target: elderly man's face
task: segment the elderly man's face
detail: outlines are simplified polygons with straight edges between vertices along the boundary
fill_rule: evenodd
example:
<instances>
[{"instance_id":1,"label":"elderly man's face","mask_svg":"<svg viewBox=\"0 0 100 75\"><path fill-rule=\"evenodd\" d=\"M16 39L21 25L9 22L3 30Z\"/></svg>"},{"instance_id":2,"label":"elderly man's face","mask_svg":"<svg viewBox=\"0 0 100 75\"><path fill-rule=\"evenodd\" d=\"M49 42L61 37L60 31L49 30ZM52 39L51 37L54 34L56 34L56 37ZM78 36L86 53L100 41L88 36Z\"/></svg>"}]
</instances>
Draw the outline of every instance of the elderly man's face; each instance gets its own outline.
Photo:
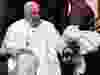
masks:
<instances>
[{"instance_id":1,"label":"elderly man's face","mask_svg":"<svg viewBox=\"0 0 100 75\"><path fill-rule=\"evenodd\" d=\"M27 20L31 19L32 15L32 11L31 8L32 10L31 6L26 6L24 9L24 15Z\"/></svg>"},{"instance_id":2,"label":"elderly man's face","mask_svg":"<svg viewBox=\"0 0 100 75\"><path fill-rule=\"evenodd\" d=\"M40 8L39 4L35 2L33 2L32 5L32 16L39 16Z\"/></svg>"},{"instance_id":3,"label":"elderly man's face","mask_svg":"<svg viewBox=\"0 0 100 75\"><path fill-rule=\"evenodd\" d=\"M26 6L24 9L24 15L27 20L30 21L33 19L34 21L38 16L39 18L40 7L39 9L39 4L34 1L31 3L33 4L27 5Z\"/></svg>"}]
</instances>

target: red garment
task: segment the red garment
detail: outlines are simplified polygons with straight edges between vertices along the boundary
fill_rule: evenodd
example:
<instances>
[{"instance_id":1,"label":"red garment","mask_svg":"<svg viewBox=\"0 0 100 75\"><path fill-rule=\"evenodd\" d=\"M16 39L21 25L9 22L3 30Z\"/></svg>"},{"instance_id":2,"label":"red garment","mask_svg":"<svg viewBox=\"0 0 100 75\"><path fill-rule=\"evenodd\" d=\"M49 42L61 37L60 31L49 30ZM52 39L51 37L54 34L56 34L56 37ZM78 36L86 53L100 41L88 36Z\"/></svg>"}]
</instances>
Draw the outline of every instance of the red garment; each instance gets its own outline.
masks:
<instances>
[{"instance_id":1,"label":"red garment","mask_svg":"<svg viewBox=\"0 0 100 75\"><path fill-rule=\"evenodd\" d=\"M75 6L72 6L70 16L94 16L94 14L92 10L89 6L84 6L84 8L79 8Z\"/></svg>"},{"instance_id":2,"label":"red garment","mask_svg":"<svg viewBox=\"0 0 100 75\"><path fill-rule=\"evenodd\" d=\"M90 16L94 16L94 12L92 11L91 7L88 6L85 2L81 2L79 3L80 0L65 0L65 6L66 4L65 12L65 16ZM68 11L69 7L68 5L70 4L71 8L70 14L68 15Z\"/></svg>"}]
</instances>

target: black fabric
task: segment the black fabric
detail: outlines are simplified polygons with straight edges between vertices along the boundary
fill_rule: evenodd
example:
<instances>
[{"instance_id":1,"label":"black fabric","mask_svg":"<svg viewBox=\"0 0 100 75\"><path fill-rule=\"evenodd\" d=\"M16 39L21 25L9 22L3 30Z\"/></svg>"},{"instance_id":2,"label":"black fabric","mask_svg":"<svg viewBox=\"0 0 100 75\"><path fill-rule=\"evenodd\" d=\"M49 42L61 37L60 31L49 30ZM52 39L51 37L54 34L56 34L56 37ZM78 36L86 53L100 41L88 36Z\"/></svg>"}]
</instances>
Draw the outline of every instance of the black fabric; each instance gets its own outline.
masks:
<instances>
[{"instance_id":1,"label":"black fabric","mask_svg":"<svg viewBox=\"0 0 100 75\"><path fill-rule=\"evenodd\" d=\"M79 26L79 30L83 31L84 30L88 31L86 30L91 31L95 31L96 29L95 25L96 21L94 17L90 16L92 17L88 16L69 16L71 17L66 17L65 16L64 21L65 19L64 24L62 24L64 30L65 29L71 25L72 25L76 26L75 25Z\"/></svg>"},{"instance_id":2,"label":"black fabric","mask_svg":"<svg viewBox=\"0 0 100 75\"><path fill-rule=\"evenodd\" d=\"M67 48L66 46L63 50L62 48L62 53L57 52L59 53L57 53L58 57L59 61L60 59L61 64L62 62L66 64L67 63L72 63L72 60L66 60L70 57L73 59L79 56L80 48L80 47L77 43L77 41L70 41L68 42L67 40L67 45L68 43ZM71 51L68 51L68 47L70 50ZM62 60L65 58L65 61Z\"/></svg>"},{"instance_id":3,"label":"black fabric","mask_svg":"<svg viewBox=\"0 0 100 75\"><path fill-rule=\"evenodd\" d=\"M95 20L90 20L95 18L94 17L82 16L69 16L71 17L67 17L66 22L68 19L69 24L82 25L88 25L90 22L91 21L91 23L96 21Z\"/></svg>"},{"instance_id":4,"label":"black fabric","mask_svg":"<svg viewBox=\"0 0 100 75\"><path fill-rule=\"evenodd\" d=\"M0 63L3 63L7 64L8 58L7 54L2 55L4 54L0 54Z\"/></svg>"},{"instance_id":5,"label":"black fabric","mask_svg":"<svg viewBox=\"0 0 100 75\"><path fill-rule=\"evenodd\" d=\"M61 53L59 52L57 52L57 56L58 60L60 63L61 75L65 75L68 74L73 75L74 71L75 73L76 68L78 68L81 64L80 57L81 57L79 53L80 49L80 46L79 46L77 41L75 40L71 40L64 42L68 44L66 48L65 46L64 50L63 48ZM69 48L71 51L71 52L66 50ZM66 70L67 70L67 71L66 72Z\"/></svg>"},{"instance_id":6,"label":"black fabric","mask_svg":"<svg viewBox=\"0 0 100 75\"><path fill-rule=\"evenodd\" d=\"M4 73L8 72L8 64L2 63L0 63L0 74L1 72L3 73L6 72ZM2 75L2 74L1 73L1 75Z\"/></svg>"}]
</instances>

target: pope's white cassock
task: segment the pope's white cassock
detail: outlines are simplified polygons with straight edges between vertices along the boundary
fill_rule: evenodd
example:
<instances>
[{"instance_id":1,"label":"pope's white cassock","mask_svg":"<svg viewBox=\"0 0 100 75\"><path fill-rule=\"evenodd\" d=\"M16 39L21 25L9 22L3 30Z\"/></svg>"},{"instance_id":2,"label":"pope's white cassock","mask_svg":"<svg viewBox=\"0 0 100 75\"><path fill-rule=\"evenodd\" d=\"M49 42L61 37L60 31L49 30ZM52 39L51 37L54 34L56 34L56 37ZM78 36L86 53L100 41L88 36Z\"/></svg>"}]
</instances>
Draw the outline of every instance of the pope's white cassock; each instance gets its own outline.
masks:
<instances>
[{"instance_id":1,"label":"pope's white cassock","mask_svg":"<svg viewBox=\"0 0 100 75\"><path fill-rule=\"evenodd\" d=\"M58 37L56 29L55 29L53 24L47 21L41 19L40 22L41 20L41 24L36 28L32 28L28 22L26 21L24 20L26 19L21 19L21 20L14 22L16 23L11 24L9 28L8 27L8 31L5 38L5 41L7 48L12 48L16 49L14 48L18 49L23 48L28 48L34 51L35 50L40 52L41 49L44 45L45 43L47 47L48 45L48 48L54 48L55 46L57 36ZM29 44L27 47L26 42L29 42Z\"/></svg>"},{"instance_id":2,"label":"pope's white cassock","mask_svg":"<svg viewBox=\"0 0 100 75\"><path fill-rule=\"evenodd\" d=\"M54 26L55 25L51 23L42 19L40 20L41 22L39 26L35 28L30 27L32 26L24 19L20 19L22 20L17 21L9 26L8 31L5 37L4 43L5 43L7 48L11 48L15 50L15 53L17 49L18 50L22 48L24 48L28 50L31 50L35 56L42 56L39 58L43 60L40 60L40 63L46 63L48 62L44 61L48 54L48 52L53 53L55 52L54 49L56 46L56 41L59 36L57 31L56 30ZM30 43L27 45L26 42ZM20 71L21 69L23 67L20 67Z\"/></svg>"}]
</instances>

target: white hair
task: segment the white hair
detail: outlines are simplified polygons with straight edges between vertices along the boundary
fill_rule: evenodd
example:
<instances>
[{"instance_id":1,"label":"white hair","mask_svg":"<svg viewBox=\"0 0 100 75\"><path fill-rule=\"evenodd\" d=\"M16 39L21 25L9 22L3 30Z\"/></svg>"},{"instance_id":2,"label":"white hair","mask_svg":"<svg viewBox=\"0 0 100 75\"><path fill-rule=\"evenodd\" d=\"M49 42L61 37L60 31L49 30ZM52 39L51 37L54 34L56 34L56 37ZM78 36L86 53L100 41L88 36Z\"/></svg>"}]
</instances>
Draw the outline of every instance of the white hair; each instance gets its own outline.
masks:
<instances>
[{"instance_id":1,"label":"white hair","mask_svg":"<svg viewBox=\"0 0 100 75\"><path fill-rule=\"evenodd\" d=\"M26 2L24 6L24 10L27 6L28 7L32 6L32 1L28 1L30 2Z\"/></svg>"}]
</instances>

